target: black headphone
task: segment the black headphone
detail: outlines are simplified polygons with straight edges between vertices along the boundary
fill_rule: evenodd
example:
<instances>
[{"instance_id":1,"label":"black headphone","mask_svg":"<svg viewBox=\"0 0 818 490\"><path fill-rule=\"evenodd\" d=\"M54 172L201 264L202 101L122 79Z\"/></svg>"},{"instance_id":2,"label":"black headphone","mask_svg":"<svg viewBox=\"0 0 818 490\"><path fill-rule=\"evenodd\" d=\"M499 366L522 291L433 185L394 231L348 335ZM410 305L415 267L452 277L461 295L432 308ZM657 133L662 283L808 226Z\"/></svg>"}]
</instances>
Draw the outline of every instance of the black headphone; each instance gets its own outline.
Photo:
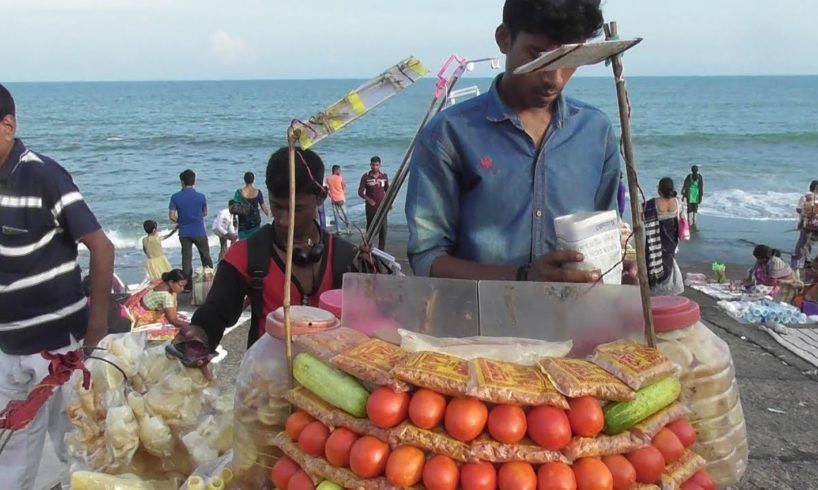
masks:
<instances>
[{"instance_id":1,"label":"black headphone","mask_svg":"<svg viewBox=\"0 0 818 490\"><path fill-rule=\"evenodd\" d=\"M325 246L323 242L323 232L317 222L314 223L319 232L319 237L318 242L308 249L296 248L293 249L293 263L299 266L305 266L317 263L321 261L323 257L325 249ZM273 229L271 229L274 243L279 249L286 252L286 244L280 243Z\"/></svg>"}]
</instances>

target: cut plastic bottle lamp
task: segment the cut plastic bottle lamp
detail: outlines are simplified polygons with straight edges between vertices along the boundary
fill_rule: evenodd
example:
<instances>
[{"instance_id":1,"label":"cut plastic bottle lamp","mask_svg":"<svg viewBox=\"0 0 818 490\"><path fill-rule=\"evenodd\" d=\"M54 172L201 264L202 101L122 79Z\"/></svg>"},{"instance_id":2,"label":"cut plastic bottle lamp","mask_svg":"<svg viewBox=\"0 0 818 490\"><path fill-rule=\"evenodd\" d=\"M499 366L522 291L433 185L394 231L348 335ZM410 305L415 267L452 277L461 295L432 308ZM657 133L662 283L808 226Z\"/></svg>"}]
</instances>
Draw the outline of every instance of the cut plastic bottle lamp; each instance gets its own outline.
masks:
<instances>
[{"instance_id":1,"label":"cut plastic bottle lamp","mask_svg":"<svg viewBox=\"0 0 818 490\"><path fill-rule=\"evenodd\" d=\"M596 64L610 58L620 54L641 42L642 38L603 41L588 43L563 45L558 48L548 52L542 53L534 60L517 68L513 74L524 74L539 70L556 70Z\"/></svg>"}]
</instances>

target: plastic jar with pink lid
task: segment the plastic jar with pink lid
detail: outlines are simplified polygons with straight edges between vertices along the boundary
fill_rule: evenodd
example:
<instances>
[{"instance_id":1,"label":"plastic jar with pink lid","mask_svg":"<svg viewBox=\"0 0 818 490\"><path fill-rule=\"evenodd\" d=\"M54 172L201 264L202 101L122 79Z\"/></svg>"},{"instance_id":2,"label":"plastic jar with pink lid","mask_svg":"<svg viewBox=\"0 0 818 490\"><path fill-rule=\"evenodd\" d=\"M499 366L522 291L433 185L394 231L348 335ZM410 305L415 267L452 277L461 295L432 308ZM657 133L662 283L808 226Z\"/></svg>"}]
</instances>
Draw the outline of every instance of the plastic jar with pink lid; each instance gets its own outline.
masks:
<instances>
[{"instance_id":1,"label":"plastic jar with pink lid","mask_svg":"<svg viewBox=\"0 0 818 490\"><path fill-rule=\"evenodd\" d=\"M271 481L271 468L281 454L272 444L273 438L283 429L290 410L284 396L290 388L286 361L283 307L267 315L265 326L266 334L261 336L244 355L236 384L236 394L234 406L235 420L233 466L237 488L273 488ZM340 323L333 313L317 308L306 306L292 306L290 310L292 335L297 336L321 332L338 327ZM293 344L294 354L298 352Z\"/></svg>"},{"instance_id":2,"label":"plastic jar with pink lid","mask_svg":"<svg viewBox=\"0 0 818 490\"><path fill-rule=\"evenodd\" d=\"M658 348L681 368L682 395L680 400L693 412L688 419L697 432L697 441L692 449L707 460L707 469L721 489L736 484L746 471L749 453L745 423L734 366L729 346L702 323L699 305L690 299L678 296L653 297L651 303Z\"/></svg>"}]
</instances>

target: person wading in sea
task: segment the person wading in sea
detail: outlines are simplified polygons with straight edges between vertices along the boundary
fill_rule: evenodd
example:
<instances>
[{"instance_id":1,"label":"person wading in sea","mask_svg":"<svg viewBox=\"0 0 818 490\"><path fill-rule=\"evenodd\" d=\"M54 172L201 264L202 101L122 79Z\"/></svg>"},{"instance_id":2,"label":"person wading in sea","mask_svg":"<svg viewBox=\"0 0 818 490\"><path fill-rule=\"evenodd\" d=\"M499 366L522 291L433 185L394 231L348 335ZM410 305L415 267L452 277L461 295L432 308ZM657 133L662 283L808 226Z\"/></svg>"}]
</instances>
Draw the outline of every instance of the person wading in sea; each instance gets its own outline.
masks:
<instances>
[{"instance_id":1,"label":"person wading in sea","mask_svg":"<svg viewBox=\"0 0 818 490\"><path fill-rule=\"evenodd\" d=\"M698 209L703 199L704 191L704 184L702 175L699 172L699 168L696 164L691 167L691 172L684 180L682 191L682 196L687 204L687 215L688 221L691 227L696 226Z\"/></svg>"},{"instance_id":2,"label":"person wading in sea","mask_svg":"<svg viewBox=\"0 0 818 490\"><path fill-rule=\"evenodd\" d=\"M366 203L365 212L366 210L367 230L371 227L374 217L384 198L389 187L389 183L387 174L381 171L381 159L377 156L373 156L370 161L370 171L363 175L360 182L358 194ZM385 251L387 231L387 220L385 215L379 233L378 248Z\"/></svg>"}]
</instances>

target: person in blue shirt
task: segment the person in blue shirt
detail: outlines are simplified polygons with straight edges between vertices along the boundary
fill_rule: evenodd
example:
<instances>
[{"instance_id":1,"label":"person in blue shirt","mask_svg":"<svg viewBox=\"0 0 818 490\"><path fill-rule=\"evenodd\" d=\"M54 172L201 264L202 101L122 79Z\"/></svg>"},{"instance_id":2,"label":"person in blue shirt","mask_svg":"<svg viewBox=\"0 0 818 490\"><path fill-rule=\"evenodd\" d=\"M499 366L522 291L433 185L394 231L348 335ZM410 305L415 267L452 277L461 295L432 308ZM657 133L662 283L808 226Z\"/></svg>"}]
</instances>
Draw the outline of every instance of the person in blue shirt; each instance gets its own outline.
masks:
<instances>
[{"instance_id":1,"label":"person in blue shirt","mask_svg":"<svg viewBox=\"0 0 818 490\"><path fill-rule=\"evenodd\" d=\"M201 193L195 190L196 175L194 171L187 169L180 174L182 189L171 196L169 207L169 219L178 225L178 234L182 250L182 269L188 281L186 290L190 290L192 274L192 248L194 244L199 252L201 262L203 267L213 267L204 220L207 215L207 206L206 197Z\"/></svg>"},{"instance_id":2,"label":"person in blue shirt","mask_svg":"<svg viewBox=\"0 0 818 490\"><path fill-rule=\"evenodd\" d=\"M616 135L607 116L597 108L561 95L575 68L514 75L514 69L563 44L583 42L599 34L603 21L599 0L505 0L502 23L495 31L495 40L506 58L505 73L497 77L487 93L460 103L438 114L421 133L411 160L406 209L409 232L408 255L416 275L481 280L524 280L570 282L591 282L599 279L599 272L564 269L563 264L583 261L580 253L555 250L554 218L571 213L615 209L621 168ZM633 266L627 265L628 279L635 274Z\"/></svg>"}]
</instances>

